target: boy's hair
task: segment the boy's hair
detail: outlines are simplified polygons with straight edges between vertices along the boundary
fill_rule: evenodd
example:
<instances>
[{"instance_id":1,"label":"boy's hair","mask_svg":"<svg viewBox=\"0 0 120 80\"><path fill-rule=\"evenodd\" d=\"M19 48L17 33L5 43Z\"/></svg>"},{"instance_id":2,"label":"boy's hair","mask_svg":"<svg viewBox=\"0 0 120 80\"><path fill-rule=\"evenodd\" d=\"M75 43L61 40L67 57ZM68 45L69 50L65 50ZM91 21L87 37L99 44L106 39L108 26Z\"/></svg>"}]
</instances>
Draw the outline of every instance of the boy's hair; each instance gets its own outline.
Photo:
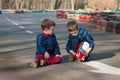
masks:
<instances>
[{"instance_id":1,"label":"boy's hair","mask_svg":"<svg viewBox=\"0 0 120 80\"><path fill-rule=\"evenodd\" d=\"M41 26L42 30L46 29L50 29L51 27L56 25L55 22L49 19L44 19L41 24Z\"/></svg>"},{"instance_id":2,"label":"boy's hair","mask_svg":"<svg viewBox=\"0 0 120 80\"><path fill-rule=\"evenodd\" d=\"M78 23L75 21L71 21L67 23L67 28L69 32L71 32L77 30L78 30Z\"/></svg>"}]
</instances>

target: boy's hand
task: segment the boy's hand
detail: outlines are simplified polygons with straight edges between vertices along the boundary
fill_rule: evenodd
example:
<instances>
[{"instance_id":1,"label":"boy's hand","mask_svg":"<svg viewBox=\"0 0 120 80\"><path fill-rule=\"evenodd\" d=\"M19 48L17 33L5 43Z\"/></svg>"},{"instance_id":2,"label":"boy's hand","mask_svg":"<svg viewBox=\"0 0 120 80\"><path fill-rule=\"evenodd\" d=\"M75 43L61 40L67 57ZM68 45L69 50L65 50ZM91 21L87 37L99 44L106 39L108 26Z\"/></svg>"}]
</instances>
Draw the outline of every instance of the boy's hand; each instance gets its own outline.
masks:
<instances>
[{"instance_id":1,"label":"boy's hand","mask_svg":"<svg viewBox=\"0 0 120 80\"><path fill-rule=\"evenodd\" d=\"M72 50L69 51L69 52L74 55L75 55L75 52Z\"/></svg>"},{"instance_id":2,"label":"boy's hand","mask_svg":"<svg viewBox=\"0 0 120 80\"><path fill-rule=\"evenodd\" d=\"M45 52L45 59L49 59L50 57L49 53L47 52Z\"/></svg>"},{"instance_id":3,"label":"boy's hand","mask_svg":"<svg viewBox=\"0 0 120 80\"><path fill-rule=\"evenodd\" d=\"M62 55L58 55L57 53L56 58L57 56L62 57Z\"/></svg>"}]
</instances>

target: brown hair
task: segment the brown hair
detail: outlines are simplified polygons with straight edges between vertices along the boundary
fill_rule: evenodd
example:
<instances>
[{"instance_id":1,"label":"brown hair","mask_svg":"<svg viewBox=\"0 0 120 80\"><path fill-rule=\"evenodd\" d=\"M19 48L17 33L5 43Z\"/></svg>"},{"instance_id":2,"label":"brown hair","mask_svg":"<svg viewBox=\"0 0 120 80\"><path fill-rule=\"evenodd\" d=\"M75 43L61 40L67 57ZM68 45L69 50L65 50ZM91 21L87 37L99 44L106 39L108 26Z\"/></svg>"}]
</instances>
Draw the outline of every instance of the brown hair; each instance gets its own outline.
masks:
<instances>
[{"instance_id":1,"label":"brown hair","mask_svg":"<svg viewBox=\"0 0 120 80\"><path fill-rule=\"evenodd\" d=\"M41 26L42 30L46 29L50 29L51 27L56 25L55 22L49 19L44 19L41 24Z\"/></svg>"},{"instance_id":2,"label":"brown hair","mask_svg":"<svg viewBox=\"0 0 120 80\"><path fill-rule=\"evenodd\" d=\"M75 21L71 21L67 23L67 28L69 32L71 32L77 30L78 30L78 23Z\"/></svg>"}]
</instances>

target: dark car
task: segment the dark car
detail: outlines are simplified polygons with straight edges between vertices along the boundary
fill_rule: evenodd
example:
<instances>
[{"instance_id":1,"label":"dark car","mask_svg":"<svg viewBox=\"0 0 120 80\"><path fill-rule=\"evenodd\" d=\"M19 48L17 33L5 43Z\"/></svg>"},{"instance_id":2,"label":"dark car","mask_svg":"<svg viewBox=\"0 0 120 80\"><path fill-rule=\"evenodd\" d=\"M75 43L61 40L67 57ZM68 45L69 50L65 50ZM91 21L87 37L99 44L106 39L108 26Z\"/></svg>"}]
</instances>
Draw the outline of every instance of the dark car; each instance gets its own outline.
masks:
<instances>
[{"instance_id":1,"label":"dark car","mask_svg":"<svg viewBox=\"0 0 120 80\"><path fill-rule=\"evenodd\" d=\"M24 10L16 10L15 13L24 13Z\"/></svg>"},{"instance_id":2,"label":"dark car","mask_svg":"<svg viewBox=\"0 0 120 80\"><path fill-rule=\"evenodd\" d=\"M110 15L114 15L116 13L112 12L101 12L100 16L101 14L101 18L102 16L103 18Z\"/></svg>"},{"instance_id":3,"label":"dark car","mask_svg":"<svg viewBox=\"0 0 120 80\"><path fill-rule=\"evenodd\" d=\"M106 30L107 32L118 33L120 34L120 22L116 21L112 22L114 21L111 21L107 23Z\"/></svg>"},{"instance_id":4,"label":"dark car","mask_svg":"<svg viewBox=\"0 0 120 80\"><path fill-rule=\"evenodd\" d=\"M56 13L56 17L61 18L63 18L65 14L65 11L61 10L57 10Z\"/></svg>"},{"instance_id":5,"label":"dark car","mask_svg":"<svg viewBox=\"0 0 120 80\"><path fill-rule=\"evenodd\" d=\"M119 34L120 34L120 24L119 22L116 26L116 28L115 32Z\"/></svg>"},{"instance_id":6,"label":"dark car","mask_svg":"<svg viewBox=\"0 0 120 80\"><path fill-rule=\"evenodd\" d=\"M2 11L0 9L0 14L2 14Z\"/></svg>"},{"instance_id":7,"label":"dark car","mask_svg":"<svg viewBox=\"0 0 120 80\"><path fill-rule=\"evenodd\" d=\"M110 21L120 21L120 14L114 14L112 15L108 15L104 17L105 20Z\"/></svg>"},{"instance_id":8,"label":"dark car","mask_svg":"<svg viewBox=\"0 0 120 80\"><path fill-rule=\"evenodd\" d=\"M87 14L91 16L91 18L100 18L100 14L102 13L99 12L94 12Z\"/></svg>"}]
</instances>

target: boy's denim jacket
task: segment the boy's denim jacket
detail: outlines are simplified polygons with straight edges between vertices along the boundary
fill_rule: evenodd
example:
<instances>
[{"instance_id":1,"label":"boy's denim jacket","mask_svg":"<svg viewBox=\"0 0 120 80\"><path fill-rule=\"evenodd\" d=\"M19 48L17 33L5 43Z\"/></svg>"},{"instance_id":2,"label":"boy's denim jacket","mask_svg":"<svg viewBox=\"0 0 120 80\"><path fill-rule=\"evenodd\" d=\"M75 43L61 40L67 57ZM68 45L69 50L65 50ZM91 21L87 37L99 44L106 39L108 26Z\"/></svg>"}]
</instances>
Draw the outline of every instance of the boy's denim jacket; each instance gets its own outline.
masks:
<instances>
[{"instance_id":1,"label":"boy's denim jacket","mask_svg":"<svg viewBox=\"0 0 120 80\"><path fill-rule=\"evenodd\" d=\"M90 46L93 50L94 46L94 40L92 36L88 33L88 31L83 28L81 28L80 27L79 32L77 36L77 37L81 43L81 41L84 42L85 41L89 43ZM66 50L69 54L71 52L68 52L72 49L70 49L71 45L71 42L73 38L74 37L70 34L69 33L68 41L66 46Z\"/></svg>"},{"instance_id":2,"label":"boy's denim jacket","mask_svg":"<svg viewBox=\"0 0 120 80\"><path fill-rule=\"evenodd\" d=\"M54 56L58 54L59 56L61 54L60 51L57 40L56 39L56 38L55 34L49 35L47 35L42 32L43 33L41 33L37 35L36 44L37 48L36 52L36 56L41 54L45 54L43 53L47 52L52 56Z\"/></svg>"}]
</instances>

